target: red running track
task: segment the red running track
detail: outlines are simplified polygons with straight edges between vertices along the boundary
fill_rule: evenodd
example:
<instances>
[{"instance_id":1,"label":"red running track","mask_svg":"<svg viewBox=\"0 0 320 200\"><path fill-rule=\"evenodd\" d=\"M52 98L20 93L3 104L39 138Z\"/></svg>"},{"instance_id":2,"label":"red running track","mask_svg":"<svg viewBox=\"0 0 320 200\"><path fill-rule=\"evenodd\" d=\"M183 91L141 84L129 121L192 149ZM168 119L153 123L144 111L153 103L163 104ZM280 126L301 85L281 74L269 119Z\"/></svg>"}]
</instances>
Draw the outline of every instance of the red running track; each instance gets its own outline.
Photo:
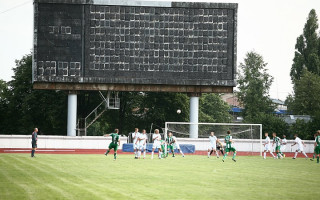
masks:
<instances>
[{"instance_id":1,"label":"red running track","mask_svg":"<svg viewBox=\"0 0 320 200\"><path fill-rule=\"evenodd\" d=\"M106 150L104 149L42 149L40 148L36 150L37 155L38 154L104 154ZM0 148L0 153L30 153L31 149L32 148ZM257 156L261 154L258 152L237 152L237 156ZM196 151L195 153L191 154L186 154L189 155L207 155L207 151ZM294 152L288 152L284 154L287 156L285 157L292 157L294 156ZM120 154L133 154L133 152L124 152L120 150L117 152ZM300 152L297 157L304 157ZM312 153L310 153L306 154L310 157L312 157ZM267 153L267 156L270 157L270 153Z\"/></svg>"}]
</instances>

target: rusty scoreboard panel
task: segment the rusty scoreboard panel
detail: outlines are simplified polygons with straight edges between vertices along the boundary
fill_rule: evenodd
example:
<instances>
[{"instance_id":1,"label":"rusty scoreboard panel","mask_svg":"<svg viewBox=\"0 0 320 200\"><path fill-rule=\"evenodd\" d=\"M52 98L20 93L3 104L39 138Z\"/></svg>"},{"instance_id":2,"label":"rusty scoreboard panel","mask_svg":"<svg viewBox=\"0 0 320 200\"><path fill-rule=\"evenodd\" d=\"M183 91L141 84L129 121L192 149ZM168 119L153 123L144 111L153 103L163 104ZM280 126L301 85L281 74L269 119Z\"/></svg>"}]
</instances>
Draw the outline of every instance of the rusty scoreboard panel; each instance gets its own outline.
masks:
<instances>
[{"instance_id":1,"label":"rusty scoreboard panel","mask_svg":"<svg viewBox=\"0 0 320 200\"><path fill-rule=\"evenodd\" d=\"M237 4L215 3L204 3L157 1L145 1L83 0L36 0L34 4L34 33L33 74L34 88L41 89L90 90L145 91L196 92L230 92L235 85L236 61L237 11Z\"/></svg>"}]
</instances>

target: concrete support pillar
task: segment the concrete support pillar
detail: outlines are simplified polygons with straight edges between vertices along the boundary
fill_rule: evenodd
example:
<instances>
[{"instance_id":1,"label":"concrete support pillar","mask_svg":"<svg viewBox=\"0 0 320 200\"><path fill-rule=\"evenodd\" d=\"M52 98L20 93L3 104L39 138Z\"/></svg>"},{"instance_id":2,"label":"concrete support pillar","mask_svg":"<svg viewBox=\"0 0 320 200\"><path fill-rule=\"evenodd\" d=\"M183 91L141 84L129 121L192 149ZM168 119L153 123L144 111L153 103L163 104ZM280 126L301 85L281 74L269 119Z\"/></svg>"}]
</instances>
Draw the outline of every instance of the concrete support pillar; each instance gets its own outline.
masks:
<instances>
[{"instance_id":1,"label":"concrete support pillar","mask_svg":"<svg viewBox=\"0 0 320 200\"><path fill-rule=\"evenodd\" d=\"M68 98L68 109L67 126L67 136L76 136L76 132L77 116L77 94L70 92L69 91Z\"/></svg>"},{"instance_id":2,"label":"concrete support pillar","mask_svg":"<svg viewBox=\"0 0 320 200\"><path fill-rule=\"evenodd\" d=\"M199 96L202 95L197 93L195 94L191 94L190 97L190 123L198 123L199 105ZM190 136L188 137L193 138L198 138L198 125L196 124L190 124L189 130Z\"/></svg>"}]
</instances>

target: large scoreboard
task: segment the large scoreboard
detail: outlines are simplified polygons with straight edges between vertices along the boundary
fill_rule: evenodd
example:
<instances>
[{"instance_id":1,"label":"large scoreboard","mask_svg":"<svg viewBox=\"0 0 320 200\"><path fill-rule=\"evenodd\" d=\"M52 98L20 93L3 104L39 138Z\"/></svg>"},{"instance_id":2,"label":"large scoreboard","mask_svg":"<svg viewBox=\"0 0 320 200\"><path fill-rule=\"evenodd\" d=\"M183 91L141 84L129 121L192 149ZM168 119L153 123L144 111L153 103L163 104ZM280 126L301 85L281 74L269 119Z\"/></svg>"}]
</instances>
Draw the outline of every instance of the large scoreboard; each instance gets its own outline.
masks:
<instances>
[{"instance_id":1,"label":"large scoreboard","mask_svg":"<svg viewBox=\"0 0 320 200\"><path fill-rule=\"evenodd\" d=\"M34 34L33 73L34 89L89 90L147 91L198 92L231 92L235 85L236 63L237 4L213 3L173 2L168 1L92 0L36 0L34 4Z\"/></svg>"}]
</instances>

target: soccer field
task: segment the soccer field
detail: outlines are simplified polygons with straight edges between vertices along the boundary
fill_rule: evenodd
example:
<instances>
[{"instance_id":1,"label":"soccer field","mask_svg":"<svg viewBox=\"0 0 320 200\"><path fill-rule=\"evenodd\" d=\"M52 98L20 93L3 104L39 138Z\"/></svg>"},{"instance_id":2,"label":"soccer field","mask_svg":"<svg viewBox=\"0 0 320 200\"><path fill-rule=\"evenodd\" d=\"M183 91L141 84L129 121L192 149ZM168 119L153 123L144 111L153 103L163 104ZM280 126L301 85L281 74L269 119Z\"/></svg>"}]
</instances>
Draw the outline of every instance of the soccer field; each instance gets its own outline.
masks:
<instances>
[{"instance_id":1,"label":"soccer field","mask_svg":"<svg viewBox=\"0 0 320 200\"><path fill-rule=\"evenodd\" d=\"M212 157L208 159L206 156L193 156L189 155L183 158L179 155L174 158L170 157L161 160L155 159L135 160L132 155L119 155L117 161L113 161L113 155L108 156L100 155L36 154L37 158L31 158L29 154L0 154L0 199L120 199L319 199L320 191L319 187L320 173L320 164L301 158L294 160L287 158L283 160L274 160L270 158L264 160L260 157L251 157L239 156L236 163L231 160L230 155L224 163L219 159Z\"/></svg>"}]
</instances>

